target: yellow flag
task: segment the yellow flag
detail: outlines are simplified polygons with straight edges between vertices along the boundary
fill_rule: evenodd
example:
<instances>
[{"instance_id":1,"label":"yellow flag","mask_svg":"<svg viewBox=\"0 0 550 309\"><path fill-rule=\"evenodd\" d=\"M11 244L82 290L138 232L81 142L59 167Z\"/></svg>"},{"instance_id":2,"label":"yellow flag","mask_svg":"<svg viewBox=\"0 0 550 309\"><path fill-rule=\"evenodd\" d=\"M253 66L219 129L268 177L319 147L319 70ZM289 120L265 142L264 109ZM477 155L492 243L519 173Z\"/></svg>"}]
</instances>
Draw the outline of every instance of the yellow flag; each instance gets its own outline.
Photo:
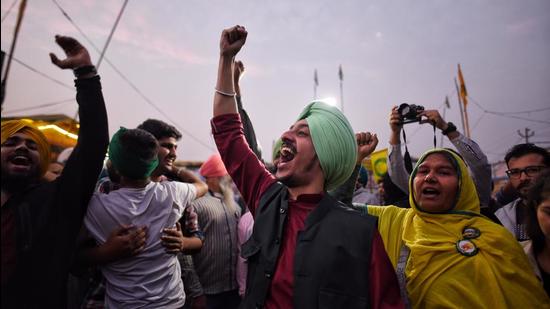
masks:
<instances>
[{"instance_id":1,"label":"yellow flag","mask_svg":"<svg viewBox=\"0 0 550 309\"><path fill-rule=\"evenodd\" d=\"M464 80L460 65L459 63L458 66L458 76L460 84L460 96L462 100L464 106L466 107L468 102L467 97L468 96Z\"/></svg>"},{"instance_id":2,"label":"yellow flag","mask_svg":"<svg viewBox=\"0 0 550 309\"><path fill-rule=\"evenodd\" d=\"M388 150L387 148L372 153L370 157L371 169L372 169L374 178L376 182L380 181L383 175L387 173L387 158Z\"/></svg>"}]
</instances>

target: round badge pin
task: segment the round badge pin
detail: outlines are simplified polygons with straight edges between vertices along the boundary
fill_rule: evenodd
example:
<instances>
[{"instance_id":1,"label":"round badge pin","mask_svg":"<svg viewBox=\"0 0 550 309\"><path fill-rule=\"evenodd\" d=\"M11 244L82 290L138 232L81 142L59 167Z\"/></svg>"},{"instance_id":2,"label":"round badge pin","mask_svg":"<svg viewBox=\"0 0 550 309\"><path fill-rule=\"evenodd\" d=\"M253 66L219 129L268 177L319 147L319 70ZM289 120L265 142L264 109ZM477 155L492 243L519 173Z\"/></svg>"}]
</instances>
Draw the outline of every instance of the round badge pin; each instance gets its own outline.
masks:
<instances>
[{"instance_id":1,"label":"round badge pin","mask_svg":"<svg viewBox=\"0 0 550 309\"><path fill-rule=\"evenodd\" d=\"M481 234L481 233L478 228L472 227L466 227L463 231L463 238L468 239L473 239L478 238Z\"/></svg>"},{"instance_id":2,"label":"round badge pin","mask_svg":"<svg viewBox=\"0 0 550 309\"><path fill-rule=\"evenodd\" d=\"M468 239L461 239L463 240L459 240L456 244L457 251L463 255L468 257L476 255L478 253L478 249L472 241Z\"/></svg>"}]
</instances>

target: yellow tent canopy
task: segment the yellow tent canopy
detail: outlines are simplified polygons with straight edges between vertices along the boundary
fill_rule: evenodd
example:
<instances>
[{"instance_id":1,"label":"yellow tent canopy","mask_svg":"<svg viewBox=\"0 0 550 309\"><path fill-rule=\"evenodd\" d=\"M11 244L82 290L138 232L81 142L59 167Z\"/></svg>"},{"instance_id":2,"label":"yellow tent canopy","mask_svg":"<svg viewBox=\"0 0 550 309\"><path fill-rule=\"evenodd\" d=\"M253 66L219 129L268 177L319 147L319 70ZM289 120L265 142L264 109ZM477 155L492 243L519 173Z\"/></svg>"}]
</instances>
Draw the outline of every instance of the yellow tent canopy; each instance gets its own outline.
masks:
<instances>
[{"instance_id":1,"label":"yellow tent canopy","mask_svg":"<svg viewBox=\"0 0 550 309\"><path fill-rule=\"evenodd\" d=\"M39 129L43 132L51 146L53 152L59 152L64 149L75 146L78 138L79 124L75 119L63 114L59 114L47 115L44 114L40 115L26 115L2 118L2 121L8 120L23 119L30 121Z\"/></svg>"}]
</instances>

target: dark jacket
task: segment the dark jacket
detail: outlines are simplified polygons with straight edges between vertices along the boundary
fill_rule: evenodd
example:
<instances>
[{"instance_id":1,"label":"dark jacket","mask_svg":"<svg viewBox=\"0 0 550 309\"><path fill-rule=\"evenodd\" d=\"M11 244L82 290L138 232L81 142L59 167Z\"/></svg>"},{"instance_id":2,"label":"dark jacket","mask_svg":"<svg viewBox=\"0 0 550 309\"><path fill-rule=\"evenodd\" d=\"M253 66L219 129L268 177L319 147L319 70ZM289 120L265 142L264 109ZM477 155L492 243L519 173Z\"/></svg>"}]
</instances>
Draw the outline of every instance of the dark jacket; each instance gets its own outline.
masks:
<instances>
[{"instance_id":1,"label":"dark jacket","mask_svg":"<svg viewBox=\"0 0 550 309\"><path fill-rule=\"evenodd\" d=\"M351 210L326 193L318 205L307 217L304 231L298 235L294 261L294 275L293 302L295 308L369 308L369 276L372 236L377 223L373 217L362 215L355 211ZM262 307L265 303L277 262L288 210L288 192L286 187L280 183L275 183L263 194L256 212L253 234L248 242L243 246L242 255L249 260L246 295L241 307L246 308Z\"/></svg>"},{"instance_id":2,"label":"dark jacket","mask_svg":"<svg viewBox=\"0 0 550 309\"><path fill-rule=\"evenodd\" d=\"M78 142L61 175L54 182L39 184L12 196L3 207L14 207L16 223L16 254L17 262L16 270L6 286L2 286L2 308L66 308L66 294L67 278L77 237L101 168L109 140L106 112L99 77L75 81L77 92L77 100L79 104L80 126Z\"/></svg>"}]
</instances>

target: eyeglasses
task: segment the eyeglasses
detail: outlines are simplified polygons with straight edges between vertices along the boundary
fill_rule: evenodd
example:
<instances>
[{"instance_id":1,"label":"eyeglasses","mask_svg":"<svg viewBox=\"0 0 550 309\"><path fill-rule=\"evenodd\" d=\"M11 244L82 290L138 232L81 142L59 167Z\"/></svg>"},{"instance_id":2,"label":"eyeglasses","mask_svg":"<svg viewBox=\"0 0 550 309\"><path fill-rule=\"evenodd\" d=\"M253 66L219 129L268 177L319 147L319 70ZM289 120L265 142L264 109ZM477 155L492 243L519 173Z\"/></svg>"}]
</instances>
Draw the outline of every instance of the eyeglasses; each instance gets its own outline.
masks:
<instances>
[{"instance_id":1,"label":"eyeglasses","mask_svg":"<svg viewBox=\"0 0 550 309\"><path fill-rule=\"evenodd\" d=\"M506 173L507 174L509 178L520 178L522 171L526 176L530 177L534 177L538 175L542 170L546 168L546 166L530 166L523 169L515 169L507 170Z\"/></svg>"}]
</instances>

